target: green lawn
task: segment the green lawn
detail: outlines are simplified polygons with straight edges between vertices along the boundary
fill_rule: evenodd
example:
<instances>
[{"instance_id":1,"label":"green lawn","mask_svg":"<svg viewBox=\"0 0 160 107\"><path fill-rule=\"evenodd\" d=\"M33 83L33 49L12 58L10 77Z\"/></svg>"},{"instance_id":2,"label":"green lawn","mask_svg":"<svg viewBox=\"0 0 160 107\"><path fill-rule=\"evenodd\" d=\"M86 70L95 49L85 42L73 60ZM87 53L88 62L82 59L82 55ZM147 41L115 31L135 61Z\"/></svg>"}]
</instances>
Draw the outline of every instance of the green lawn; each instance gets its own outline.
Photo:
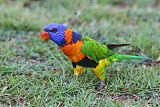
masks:
<instances>
[{"instance_id":1,"label":"green lawn","mask_svg":"<svg viewBox=\"0 0 160 107\"><path fill-rule=\"evenodd\" d=\"M12 0L0 0L0 106L34 106L38 107L42 106L75 107L119 107L123 106L146 107L151 106L156 107L160 106L160 66L146 67L138 61L124 61L115 63L106 68L107 74L106 82L107 86L103 92L100 92L95 89L99 81L92 71L89 69L83 74L77 78L73 76L73 70L71 63L63 53L61 53L57 46L53 42L44 43L41 41L40 34L45 24L55 22L68 24L69 27L83 34L89 33L91 37L104 44L111 43L130 43L130 46L121 48L117 50L120 53L148 56L156 60L158 57L160 46L160 1L156 0Z\"/></svg>"}]
</instances>

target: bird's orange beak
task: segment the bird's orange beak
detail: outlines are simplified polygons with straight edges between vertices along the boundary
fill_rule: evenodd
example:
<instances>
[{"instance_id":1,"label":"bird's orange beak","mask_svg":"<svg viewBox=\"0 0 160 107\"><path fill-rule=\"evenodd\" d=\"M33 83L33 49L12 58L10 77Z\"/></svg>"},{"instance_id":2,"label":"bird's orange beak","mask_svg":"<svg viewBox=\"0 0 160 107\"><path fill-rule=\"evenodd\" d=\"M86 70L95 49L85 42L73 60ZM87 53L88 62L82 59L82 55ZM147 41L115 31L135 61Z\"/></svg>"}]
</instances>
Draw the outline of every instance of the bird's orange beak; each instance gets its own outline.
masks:
<instances>
[{"instance_id":1,"label":"bird's orange beak","mask_svg":"<svg viewBox=\"0 0 160 107\"><path fill-rule=\"evenodd\" d=\"M50 36L48 32L43 31L41 35L42 41L45 41L50 40Z\"/></svg>"}]
</instances>

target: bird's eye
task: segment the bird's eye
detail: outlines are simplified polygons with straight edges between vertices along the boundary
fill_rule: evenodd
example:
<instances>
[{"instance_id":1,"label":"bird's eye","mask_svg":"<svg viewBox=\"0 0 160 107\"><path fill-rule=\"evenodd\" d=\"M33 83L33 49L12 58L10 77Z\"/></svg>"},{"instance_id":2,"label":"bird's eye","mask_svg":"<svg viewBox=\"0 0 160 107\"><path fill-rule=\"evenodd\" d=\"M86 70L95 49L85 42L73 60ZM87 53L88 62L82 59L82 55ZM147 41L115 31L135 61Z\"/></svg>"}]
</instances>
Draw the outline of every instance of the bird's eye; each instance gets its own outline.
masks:
<instances>
[{"instance_id":1,"label":"bird's eye","mask_svg":"<svg viewBox=\"0 0 160 107\"><path fill-rule=\"evenodd\" d=\"M52 32L56 33L57 32L57 28L53 28L52 31Z\"/></svg>"}]
</instances>

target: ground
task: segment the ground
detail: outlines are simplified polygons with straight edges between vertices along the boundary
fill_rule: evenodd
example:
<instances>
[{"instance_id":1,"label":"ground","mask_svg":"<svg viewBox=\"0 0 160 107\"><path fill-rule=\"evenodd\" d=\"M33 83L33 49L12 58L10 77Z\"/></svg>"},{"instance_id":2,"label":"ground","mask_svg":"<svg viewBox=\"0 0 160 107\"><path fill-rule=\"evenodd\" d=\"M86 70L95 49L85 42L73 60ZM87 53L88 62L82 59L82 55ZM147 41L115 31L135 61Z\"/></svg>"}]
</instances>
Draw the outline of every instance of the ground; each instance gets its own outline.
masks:
<instances>
[{"instance_id":1,"label":"ground","mask_svg":"<svg viewBox=\"0 0 160 107\"><path fill-rule=\"evenodd\" d=\"M71 63L57 47L53 42L44 43L41 41L40 34L45 24L54 22L67 24L72 29L83 34L89 34L89 36L104 44L111 43L130 43L131 45L117 50L117 52L127 54L141 55L149 57L155 60L159 57L160 35L160 0L92 0L94 1L88 0L46 0L42 1L38 0L0 0L0 78L0 106L53 106L64 107L62 106L100 107L104 106L109 107L134 106L137 107L144 106L151 106L156 107L160 106L160 68L158 65L147 67L139 61L124 61L113 64L106 68L107 76L106 82L107 86L104 91L100 92L95 89L99 81L92 71L89 69L83 74L77 78L73 76L73 70Z\"/></svg>"}]
</instances>

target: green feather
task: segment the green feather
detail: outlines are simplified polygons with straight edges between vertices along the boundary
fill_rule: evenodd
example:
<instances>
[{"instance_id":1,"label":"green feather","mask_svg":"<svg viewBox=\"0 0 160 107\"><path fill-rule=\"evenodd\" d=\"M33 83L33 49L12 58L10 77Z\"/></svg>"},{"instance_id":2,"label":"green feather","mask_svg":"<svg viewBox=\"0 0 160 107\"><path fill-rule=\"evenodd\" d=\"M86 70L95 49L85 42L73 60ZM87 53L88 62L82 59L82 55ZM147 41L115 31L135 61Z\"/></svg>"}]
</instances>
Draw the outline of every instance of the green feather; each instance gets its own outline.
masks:
<instances>
[{"instance_id":1,"label":"green feather","mask_svg":"<svg viewBox=\"0 0 160 107\"><path fill-rule=\"evenodd\" d=\"M83 44L82 48L82 52L87 55L87 56L93 60L98 63L99 61L100 60L108 57L114 54L114 52L106 47L106 46L101 44L90 38L86 36L83 36L81 40L82 40L84 44Z\"/></svg>"},{"instance_id":2,"label":"green feather","mask_svg":"<svg viewBox=\"0 0 160 107\"><path fill-rule=\"evenodd\" d=\"M121 61L121 60L130 59L151 59L143 56L139 56L129 55L119 54L115 54L113 55L108 58L110 62Z\"/></svg>"},{"instance_id":3,"label":"green feather","mask_svg":"<svg viewBox=\"0 0 160 107\"><path fill-rule=\"evenodd\" d=\"M146 57L140 56L126 55L122 54L118 54L114 52L106 46L101 44L90 38L86 36L84 36L80 39L83 41L82 51L85 55L93 60L97 63L99 62L99 60L107 58L110 62L112 62L128 59L151 59Z\"/></svg>"}]
</instances>

